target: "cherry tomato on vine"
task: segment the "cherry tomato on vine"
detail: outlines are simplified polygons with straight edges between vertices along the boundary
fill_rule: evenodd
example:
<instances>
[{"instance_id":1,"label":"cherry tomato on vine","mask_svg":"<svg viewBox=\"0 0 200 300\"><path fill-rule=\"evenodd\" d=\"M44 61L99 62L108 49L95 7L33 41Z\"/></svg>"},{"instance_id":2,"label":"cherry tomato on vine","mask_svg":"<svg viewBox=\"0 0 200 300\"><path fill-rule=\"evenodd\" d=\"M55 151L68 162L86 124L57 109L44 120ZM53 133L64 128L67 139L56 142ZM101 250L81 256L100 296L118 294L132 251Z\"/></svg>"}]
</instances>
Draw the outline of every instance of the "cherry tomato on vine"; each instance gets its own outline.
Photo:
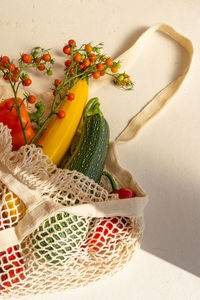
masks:
<instances>
[{"instance_id":1,"label":"cherry tomato on vine","mask_svg":"<svg viewBox=\"0 0 200 300\"><path fill-rule=\"evenodd\" d=\"M118 68L114 66L113 65L111 69L112 73L117 73L118 72Z\"/></svg>"},{"instance_id":2,"label":"cherry tomato on vine","mask_svg":"<svg viewBox=\"0 0 200 300\"><path fill-rule=\"evenodd\" d=\"M71 64L71 60L66 60L65 63L66 67L69 67Z\"/></svg>"},{"instance_id":3,"label":"cherry tomato on vine","mask_svg":"<svg viewBox=\"0 0 200 300\"><path fill-rule=\"evenodd\" d=\"M48 71L47 69L47 74L48 76L52 76L53 74L53 72L50 68Z\"/></svg>"},{"instance_id":4,"label":"cherry tomato on vine","mask_svg":"<svg viewBox=\"0 0 200 300\"><path fill-rule=\"evenodd\" d=\"M32 82L33 81L29 78L25 78L23 82L23 85L26 86L30 86Z\"/></svg>"},{"instance_id":5,"label":"cherry tomato on vine","mask_svg":"<svg viewBox=\"0 0 200 300\"><path fill-rule=\"evenodd\" d=\"M30 55L26 54L22 54L21 58L23 62L28 64L32 62L32 59Z\"/></svg>"},{"instance_id":6,"label":"cherry tomato on vine","mask_svg":"<svg viewBox=\"0 0 200 300\"><path fill-rule=\"evenodd\" d=\"M124 75L124 82L129 83L130 82L130 78L129 75L125 74Z\"/></svg>"},{"instance_id":7,"label":"cherry tomato on vine","mask_svg":"<svg viewBox=\"0 0 200 300\"><path fill-rule=\"evenodd\" d=\"M74 56L74 60L78 62L80 62L82 58L80 53L76 53Z\"/></svg>"},{"instance_id":8,"label":"cherry tomato on vine","mask_svg":"<svg viewBox=\"0 0 200 300\"><path fill-rule=\"evenodd\" d=\"M61 110L59 110L57 114L58 118L61 119L65 118L65 111Z\"/></svg>"},{"instance_id":9,"label":"cherry tomato on vine","mask_svg":"<svg viewBox=\"0 0 200 300\"><path fill-rule=\"evenodd\" d=\"M7 66L5 65L9 63L9 58L7 56L3 56L0 61L1 65L0 65L3 69L4 68Z\"/></svg>"},{"instance_id":10,"label":"cherry tomato on vine","mask_svg":"<svg viewBox=\"0 0 200 300\"><path fill-rule=\"evenodd\" d=\"M35 63L38 64L40 63L41 59L42 58L36 57L34 60Z\"/></svg>"},{"instance_id":11,"label":"cherry tomato on vine","mask_svg":"<svg viewBox=\"0 0 200 300\"><path fill-rule=\"evenodd\" d=\"M76 46L76 42L72 39L71 39L68 41L68 45L71 46L75 47Z\"/></svg>"},{"instance_id":12,"label":"cherry tomato on vine","mask_svg":"<svg viewBox=\"0 0 200 300\"><path fill-rule=\"evenodd\" d=\"M72 101L73 99L74 101L75 97L74 93L69 93L68 96L68 100Z\"/></svg>"},{"instance_id":13,"label":"cherry tomato on vine","mask_svg":"<svg viewBox=\"0 0 200 300\"><path fill-rule=\"evenodd\" d=\"M113 61L109 58L107 59L106 60L106 65L107 67L111 67L113 65Z\"/></svg>"},{"instance_id":14,"label":"cherry tomato on vine","mask_svg":"<svg viewBox=\"0 0 200 300\"><path fill-rule=\"evenodd\" d=\"M98 79L100 77L100 73L96 71L95 73L94 71L93 77L94 79Z\"/></svg>"},{"instance_id":15,"label":"cherry tomato on vine","mask_svg":"<svg viewBox=\"0 0 200 300\"><path fill-rule=\"evenodd\" d=\"M28 101L31 105L32 104L36 102L36 97L33 95L29 95L28 97Z\"/></svg>"},{"instance_id":16,"label":"cherry tomato on vine","mask_svg":"<svg viewBox=\"0 0 200 300\"><path fill-rule=\"evenodd\" d=\"M38 70L43 71L45 70L45 65L44 64L40 64L37 68Z\"/></svg>"},{"instance_id":17,"label":"cherry tomato on vine","mask_svg":"<svg viewBox=\"0 0 200 300\"><path fill-rule=\"evenodd\" d=\"M104 70L104 65L102 63L98 63L97 66L97 70L102 71Z\"/></svg>"},{"instance_id":18,"label":"cherry tomato on vine","mask_svg":"<svg viewBox=\"0 0 200 300\"><path fill-rule=\"evenodd\" d=\"M83 69L85 67L84 64L80 64L79 67L79 69Z\"/></svg>"},{"instance_id":19,"label":"cherry tomato on vine","mask_svg":"<svg viewBox=\"0 0 200 300\"><path fill-rule=\"evenodd\" d=\"M3 78L4 80L8 80L8 79L4 73Z\"/></svg>"},{"instance_id":20,"label":"cherry tomato on vine","mask_svg":"<svg viewBox=\"0 0 200 300\"><path fill-rule=\"evenodd\" d=\"M92 51L93 47L89 44L88 43L85 47L85 50L90 53Z\"/></svg>"},{"instance_id":21,"label":"cherry tomato on vine","mask_svg":"<svg viewBox=\"0 0 200 300\"><path fill-rule=\"evenodd\" d=\"M52 61L51 60L51 55L49 53L45 53L44 55L43 53L42 59L46 62Z\"/></svg>"},{"instance_id":22,"label":"cherry tomato on vine","mask_svg":"<svg viewBox=\"0 0 200 300\"><path fill-rule=\"evenodd\" d=\"M5 63L9 62L9 57L7 56L3 56L1 59L1 63Z\"/></svg>"},{"instance_id":23,"label":"cherry tomato on vine","mask_svg":"<svg viewBox=\"0 0 200 300\"><path fill-rule=\"evenodd\" d=\"M64 45L63 52L66 53L64 54L71 55L71 47L67 45L65 47Z\"/></svg>"},{"instance_id":24,"label":"cherry tomato on vine","mask_svg":"<svg viewBox=\"0 0 200 300\"><path fill-rule=\"evenodd\" d=\"M87 57L83 63L85 67L89 66L90 65L90 61Z\"/></svg>"},{"instance_id":25,"label":"cherry tomato on vine","mask_svg":"<svg viewBox=\"0 0 200 300\"><path fill-rule=\"evenodd\" d=\"M55 79L54 84L56 86L60 85L61 87L63 84L63 82L59 79Z\"/></svg>"},{"instance_id":26,"label":"cherry tomato on vine","mask_svg":"<svg viewBox=\"0 0 200 300\"><path fill-rule=\"evenodd\" d=\"M96 61L97 57L94 53L91 53L89 56L92 61Z\"/></svg>"},{"instance_id":27,"label":"cherry tomato on vine","mask_svg":"<svg viewBox=\"0 0 200 300\"><path fill-rule=\"evenodd\" d=\"M12 73L15 69L15 64L11 63L8 68Z\"/></svg>"}]
</instances>

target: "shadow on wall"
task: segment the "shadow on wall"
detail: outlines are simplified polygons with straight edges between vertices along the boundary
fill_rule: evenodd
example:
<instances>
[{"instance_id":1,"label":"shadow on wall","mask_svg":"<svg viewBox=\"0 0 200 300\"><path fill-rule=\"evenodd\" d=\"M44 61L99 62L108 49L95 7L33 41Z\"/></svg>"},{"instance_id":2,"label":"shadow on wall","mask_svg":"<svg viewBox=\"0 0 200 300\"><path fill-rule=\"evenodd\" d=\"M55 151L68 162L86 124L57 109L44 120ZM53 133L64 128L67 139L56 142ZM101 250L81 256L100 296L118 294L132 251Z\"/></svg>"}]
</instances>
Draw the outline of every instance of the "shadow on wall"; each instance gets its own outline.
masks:
<instances>
[{"instance_id":1,"label":"shadow on wall","mask_svg":"<svg viewBox=\"0 0 200 300\"><path fill-rule=\"evenodd\" d=\"M145 212L145 233L141 248L197 276L200 276L200 261L199 257L200 251L200 205L199 201L200 197L200 190L197 182L192 181L193 178L189 179L180 172L176 178L174 174L170 174L170 167L161 167L160 170L152 170L152 161L148 160L144 162L146 167L149 171L148 176L155 183L150 183L148 179L145 185L147 191L149 191L149 196L150 200Z\"/></svg>"}]
</instances>

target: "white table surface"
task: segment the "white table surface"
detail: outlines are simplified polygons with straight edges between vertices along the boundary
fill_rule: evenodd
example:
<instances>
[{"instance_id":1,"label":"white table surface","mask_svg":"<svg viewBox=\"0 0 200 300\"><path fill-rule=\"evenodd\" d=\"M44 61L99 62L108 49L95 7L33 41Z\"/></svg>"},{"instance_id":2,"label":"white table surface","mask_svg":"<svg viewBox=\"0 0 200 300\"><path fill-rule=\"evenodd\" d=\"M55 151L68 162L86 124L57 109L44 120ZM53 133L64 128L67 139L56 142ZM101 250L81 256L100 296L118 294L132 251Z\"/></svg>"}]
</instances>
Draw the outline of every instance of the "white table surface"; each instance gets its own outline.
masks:
<instances>
[{"instance_id":1,"label":"white table surface","mask_svg":"<svg viewBox=\"0 0 200 300\"><path fill-rule=\"evenodd\" d=\"M150 26L160 22L169 24L182 34L191 39L193 43L195 52L191 69L183 85L164 110L146 125L134 140L119 148L120 163L132 172L149 196L150 201L145 211L145 219L146 227L141 249L134 256L131 262L125 268L112 278L75 290L57 294L29 297L24 299L32 299L101 300L150 300L200 300L200 258L200 115L200 17L200 0L142 0L138 1L130 0L68 0L44 1L30 0L25 1L7 0L0 0L0 36L1 40L0 53L15 58L21 53L30 51L32 47L39 45L43 47L51 48L58 61L63 59L61 50L65 42L72 38L79 44L92 41L96 43L103 41L105 52L116 57L129 47L142 32ZM124 92L111 86L98 90L97 94L101 101L101 107L110 124L113 139L123 128L131 117L163 87L177 76L183 68L185 61L185 52L173 42L159 33L155 33L149 44L144 50L134 66L129 72L135 81L135 90L130 92ZM51 88L51 84L53 79L61 74L61 68L58 67L52 80L44 78L40 80L35 76L32 87L32 91L39 92L46 91Z\"/></svg>"}]
</instances>

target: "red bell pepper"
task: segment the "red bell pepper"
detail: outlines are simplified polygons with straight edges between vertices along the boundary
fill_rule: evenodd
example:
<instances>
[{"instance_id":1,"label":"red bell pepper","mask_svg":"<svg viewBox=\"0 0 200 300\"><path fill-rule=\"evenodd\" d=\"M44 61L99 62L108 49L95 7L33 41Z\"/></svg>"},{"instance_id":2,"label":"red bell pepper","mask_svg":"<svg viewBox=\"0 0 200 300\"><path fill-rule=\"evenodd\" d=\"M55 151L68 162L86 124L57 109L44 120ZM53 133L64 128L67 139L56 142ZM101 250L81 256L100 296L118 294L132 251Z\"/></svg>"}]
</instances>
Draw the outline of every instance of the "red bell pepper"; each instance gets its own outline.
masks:
<instances>
[{"instance_id":1,"label":"red bell pepper","mask_svg":"<svg viewBox=\"0 0 200 300\"><path fill-rule=\"evenodd\" d=\"M118 216L114 217L103 218L92 230L89 234L86 243L81 247L84 249L88 247L88 251L94 251L101 254L103 252L110 249L111 250L114 245L121 240L122 236L129 235L131 228L131 219L127 217ZM120 199L129 198L135 197L135 192L128 188L122 188L118 189L116 184L113 178L110 173L104 171L103 174L109 179L112 186L113 191L110 193L117 193Z\"/></svg>"},{"instance_id":2,"label":"red bell pepper","mask_svg":"<svg viewBox=\"0 0 200 300\"><path fill-rule=\"evenodd\" d=\"M0 251L0 277L1 281L0 286L0 291L4 290L4 293L7 287L11 287L14 284L18 283L25 278L23 271L24 269L24 262L19 251L16 246L12 246L3 251ZM3 222L0 218L0 231L5 229L9 227L8 226L4 220Z\"/></svg>"},{"instance_id":3,"label":"red bell pepper","mask_svg":"<svg viewBox=\"0 0 200 300\"><path fill-rule=\"evenodd\" d=\"M104 252L110 250L112 250L116 244L120 241L123 236L123 238L128 235L129 235L131 222L130 218L118 216L119 217L113 217L103 218L97 225L97 226L93 228L91 233L88 236L86 243L81 247L84 248L88 247L88 251L90 252L95 250L95 254Z\"/></svg>"},{"instance_id":4,"label":"red bell pepper","mask_svg":"<svg viewBox=\"0 0 200 300\"><path fill-rule=\"evenodd\" d=\"M15 98L9 98L0 103L0 122L2 122L5 126L6 124L10 130L11 128L11 132L12 140L13 150L16 150L22 146L26 144L22 128L18 114L16 110L16 107ZM27 140L28 144L30 142L33 137L34 137L35 133L31 126L31 122L28 113L24 104L20 98L17 98L18 104L20 108L21 119L23 127L25 127L25 133Z\"/></svg>"}]
</instances>

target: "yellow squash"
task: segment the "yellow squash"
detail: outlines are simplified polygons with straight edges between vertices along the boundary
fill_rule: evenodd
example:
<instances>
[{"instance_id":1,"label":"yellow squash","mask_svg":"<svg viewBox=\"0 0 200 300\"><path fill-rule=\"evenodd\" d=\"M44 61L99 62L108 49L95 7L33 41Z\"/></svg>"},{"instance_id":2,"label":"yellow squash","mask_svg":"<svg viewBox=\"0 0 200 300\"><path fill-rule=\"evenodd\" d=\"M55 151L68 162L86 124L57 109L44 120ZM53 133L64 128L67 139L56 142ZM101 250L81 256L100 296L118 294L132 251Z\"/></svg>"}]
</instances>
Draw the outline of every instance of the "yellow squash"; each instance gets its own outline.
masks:
<instances>
[{"instance_id":1,"label":"yellow squash","mask_svg":"<svg viewBox=\"0 0 200 300\"><path fill-rule=\"evenodd\" d=\"M54 164L58 165L61 160L68 149L74 136L82 116L83 111L88 97L88 85L85 80L81 80L72 88L71 92L75 94L75 99L72 101L67 100L67 96L64 100L60 108L62 110L65 112L65 118L61 119L54 115L49 123L47 128L37 142L37 144L42 146L43 152L52 160Z\"/></svg>"},{"instance_id":2,"label":"yellow squash","mask_svg":"<svg viewBox=\"0 0 200 300\"><path fill-rule=\"evenodd\" d=\"M26 207L22 200L18 198L16 194L12 193L13 192L7 193L10 191L6 190L6 194L7 194L4 199L4 201L2 207L2 211L5 218L9 218L9 221L12 223L18 221L23 218L23 217L27 211Z\"/></svg>"}]
</instances>

